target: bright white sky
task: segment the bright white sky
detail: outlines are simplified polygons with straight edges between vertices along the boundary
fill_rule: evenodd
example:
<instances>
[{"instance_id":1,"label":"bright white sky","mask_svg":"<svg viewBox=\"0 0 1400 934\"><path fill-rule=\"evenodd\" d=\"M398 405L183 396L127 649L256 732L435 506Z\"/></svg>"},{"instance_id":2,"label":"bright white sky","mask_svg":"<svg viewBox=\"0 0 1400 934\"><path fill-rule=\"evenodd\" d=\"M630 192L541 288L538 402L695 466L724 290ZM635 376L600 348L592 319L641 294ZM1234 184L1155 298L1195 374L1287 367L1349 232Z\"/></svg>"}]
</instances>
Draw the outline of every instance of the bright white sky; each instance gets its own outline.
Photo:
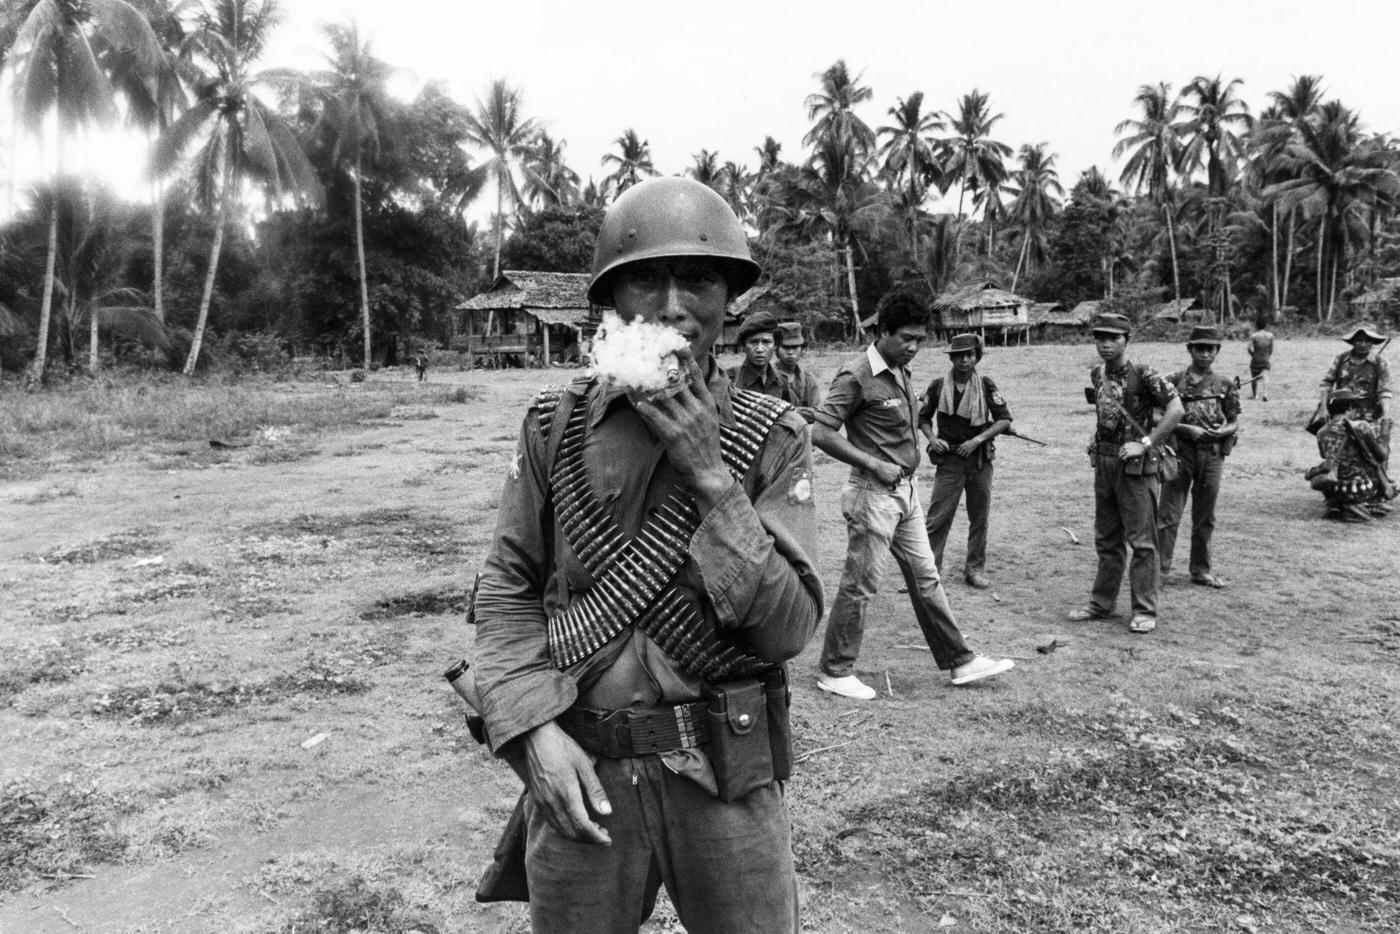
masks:
<instances>
[{"instance_id":1,"label":"bright white sky","mask_svg":"<svg viewBox=\"0 0 1400 934\"><path fill-rule=\"evenodd\" d=\"M430 79L444 79L456 97L470 104L492 78L503 77L523 90L526 111L567 142L567 160L584 179L606 175L598 160L628 126L649 141L656 166L665 173L680 172L702 146L753 168L755 148L767 133L781 141L785 158L798 161L808 121L802 101L817 86L814 75L842 56L875 92L861 116L878 128L897 97L924 90L926 108L952 110L958 96L976 87L990 94L994 112L1005 114L994 135L1018 150L1022 143L1049 142L1066 187L1090 164L1110 166L1115 124L1134 113L1131 100L1138 85L1165 79L1177 88L1199 73L1244 78L1243 95L1255 112L1295 74L1322 73L1328 94L1354 107L1371 130L1400 133L1400 71L1393 41L1400 23L1400 4L1385 0L1182 0L1167 4L1111 0L1002 0L998 3L957 4L932 0L881 0L794 2L719 0L698 4L604 0L519 0L473 3L462 0L283 0L284 22L267 54L267 66L320 67L318 23L355 17L380 58L409 71L403 93ZM136 197L143 146L104 142L87 164ZM34 156L4 152L0 173L16 166L21 194ZM0 122L0 149L10 149L7 112Z\"/></svg>"}]
</instances>

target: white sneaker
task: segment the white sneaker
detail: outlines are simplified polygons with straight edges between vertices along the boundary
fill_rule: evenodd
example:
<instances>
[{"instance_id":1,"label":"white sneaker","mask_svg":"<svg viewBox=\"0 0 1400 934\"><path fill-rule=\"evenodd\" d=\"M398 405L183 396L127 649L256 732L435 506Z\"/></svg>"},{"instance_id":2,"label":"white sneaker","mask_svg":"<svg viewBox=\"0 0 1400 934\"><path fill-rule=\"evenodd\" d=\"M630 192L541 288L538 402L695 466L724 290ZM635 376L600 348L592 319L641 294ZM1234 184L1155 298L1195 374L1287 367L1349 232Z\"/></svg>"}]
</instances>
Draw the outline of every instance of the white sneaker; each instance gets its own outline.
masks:
<instances>
[{"instance_id":1,"label":"white sneaker","mask_svg":"<svg viewBox=\"0 0 1400 934\"><path fill-rule=\"evenodd\" d=\"M952 684L959 686L1001 674L1013 668L1015 663L1010 659L994 659L978 655L971 661L952 670Z\"/></svg>"},{"instance_id":2,"label":"white sneaker","mask_svg":"<svg viewBox=\"0 0 1400 934\"><path fill-rule=\"evenodd\" d=\"M864 683L860 679L853 675L838 677L830 675L824 672L819 672L817 678L817 686L823 691L858 700L867 700L874 699L877 695L877 691Z\"/></svg>"}]
</instances>

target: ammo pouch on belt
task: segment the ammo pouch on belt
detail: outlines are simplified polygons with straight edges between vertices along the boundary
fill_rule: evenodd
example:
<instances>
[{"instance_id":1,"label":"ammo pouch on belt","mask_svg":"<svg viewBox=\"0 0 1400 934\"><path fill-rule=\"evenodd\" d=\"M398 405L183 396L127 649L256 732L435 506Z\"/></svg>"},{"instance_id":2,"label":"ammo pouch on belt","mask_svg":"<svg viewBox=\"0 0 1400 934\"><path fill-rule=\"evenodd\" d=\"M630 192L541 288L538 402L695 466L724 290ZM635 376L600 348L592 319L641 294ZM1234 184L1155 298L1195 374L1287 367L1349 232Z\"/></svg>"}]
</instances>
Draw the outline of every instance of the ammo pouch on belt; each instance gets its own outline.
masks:
<instances>
[{"instance_id":1,"label":"ammo pouch on belt","mask_svg":"<svg viewBox=\"0 0 1400 934\"><path fill-rule=\"evenodd\" d=\"M772 782L775 776L770 737L767 697L762 680L744 679L706 687L705 694L711 737L709 753L720 797L725 802L733 802Z\"/></svg>"},{"instance_id":2,"label":"ammo pouch on belt","mask_svg":"<svg viewBox=\"0 0 1400 934\"><path fill-rule=\"evenodd\" d=\"M1179 474L1179 462L1175 449L1164 445L1159 447L1150 448L1144 456L1124 460L1124 473L1130 476L1155 475L1161 482L1168 482L1176 479Z\"/></svg>"}]
</instances>

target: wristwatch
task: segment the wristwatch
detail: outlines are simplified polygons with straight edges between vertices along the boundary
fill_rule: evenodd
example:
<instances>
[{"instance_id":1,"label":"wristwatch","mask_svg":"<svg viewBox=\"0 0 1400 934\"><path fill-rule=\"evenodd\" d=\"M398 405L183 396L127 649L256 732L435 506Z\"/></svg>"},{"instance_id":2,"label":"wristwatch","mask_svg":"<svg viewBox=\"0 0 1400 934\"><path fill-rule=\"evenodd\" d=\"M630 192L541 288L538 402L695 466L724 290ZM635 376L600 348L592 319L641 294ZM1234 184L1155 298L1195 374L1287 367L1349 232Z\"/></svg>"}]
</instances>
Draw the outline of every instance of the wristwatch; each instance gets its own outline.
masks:
<instances>
[{"instance_id":1,"label":"wristwatch","mask_svg":"<svg viewBox=\"0 0 1400 934\"><path fill-rule=\"evenodd\" d=\"M1140 439L1140 443L1144 445L1144 447L1149 448L1153 447L1153 443L1150 434L1149 436L1145 436Z\"/></svg>"}]
</instances>

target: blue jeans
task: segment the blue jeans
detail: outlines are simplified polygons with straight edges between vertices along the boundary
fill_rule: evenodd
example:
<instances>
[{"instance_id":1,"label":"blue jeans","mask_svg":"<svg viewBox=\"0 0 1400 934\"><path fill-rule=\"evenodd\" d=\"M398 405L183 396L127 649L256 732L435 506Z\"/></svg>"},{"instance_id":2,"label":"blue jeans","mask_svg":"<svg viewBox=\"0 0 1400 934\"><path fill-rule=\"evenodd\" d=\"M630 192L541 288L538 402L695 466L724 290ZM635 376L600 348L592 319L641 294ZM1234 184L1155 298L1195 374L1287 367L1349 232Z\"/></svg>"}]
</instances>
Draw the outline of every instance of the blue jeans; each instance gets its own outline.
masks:
<instances>
[{"instance_id":1,"label":"blue jeans","mask_svg":"<svg viewBox=\"0 0 1400 934\"><path fill-rule=\"evenodd\" d=\"M968 541L964 565L964 575L984 571L985 565L994 462L982 458L979 451L971 458L964 458L949 452L942 463L938 466L926 522L929 540L938 567L942 572L944 548L962 496L966 491L966 510L969 522ZM969 472L969 464L983 459L979 469Z\"/></svg>"},{"instance_id":2,"label":"blue jeans","mask_svg":"<svg viewBox=\"0 0 1400 934\"><path fill-rule=\"evenodd\" d=\"M614 812L594 819L608 831L613 843L603 846L564 839L547 823L540 808L527 798L526 870L529 888L532 929L536 934L635 934L650 914L660 885L664 884L681 921L691 934L791 934L798 932L797 890L787 813L776 782L729 804L711 796L692 780L672 773L655 754L627 759L599 759L594 767Z\"/></svg>"},{"instance_id":3,"label":"blue jeans","mask_svg":"<svg viewBox=\"0 0 1400 934\"><path fill-rule=\"evenodd\" d=\"M1215 513L1221 482L1223 458L1213 446L1188 443L1179 444L1180 472L1175 480L1162 484L1157 525L1159 558L1162 572L1167 573L1171 568L1179 524L1183 516L1186 497L1189 492L1192 502L1191 515L1192 521L1189 572L1193 578L1201 578L1211 573L1210 546L1215 524Z\"/></svg>"},{"instance_id":4,"label":"blue jeans","mask_svg":"<svg viewBox=\"0 0 1400 934\"><path fill-rule=\"evenodd\" d=\"M868 604L877 592L884 574L886 557L892 552L906 582L916 619L939 669L948 670L971 661L975 656L965 642L952 613L930 545L918 496L910 479L901 480L893 490L863 476L851 476L843 490L840 503L848 526L848 549L841 581L830 611L821 658L821 670L836 678L851 674L860 649Z\"/></svg>"}]
</instances>

